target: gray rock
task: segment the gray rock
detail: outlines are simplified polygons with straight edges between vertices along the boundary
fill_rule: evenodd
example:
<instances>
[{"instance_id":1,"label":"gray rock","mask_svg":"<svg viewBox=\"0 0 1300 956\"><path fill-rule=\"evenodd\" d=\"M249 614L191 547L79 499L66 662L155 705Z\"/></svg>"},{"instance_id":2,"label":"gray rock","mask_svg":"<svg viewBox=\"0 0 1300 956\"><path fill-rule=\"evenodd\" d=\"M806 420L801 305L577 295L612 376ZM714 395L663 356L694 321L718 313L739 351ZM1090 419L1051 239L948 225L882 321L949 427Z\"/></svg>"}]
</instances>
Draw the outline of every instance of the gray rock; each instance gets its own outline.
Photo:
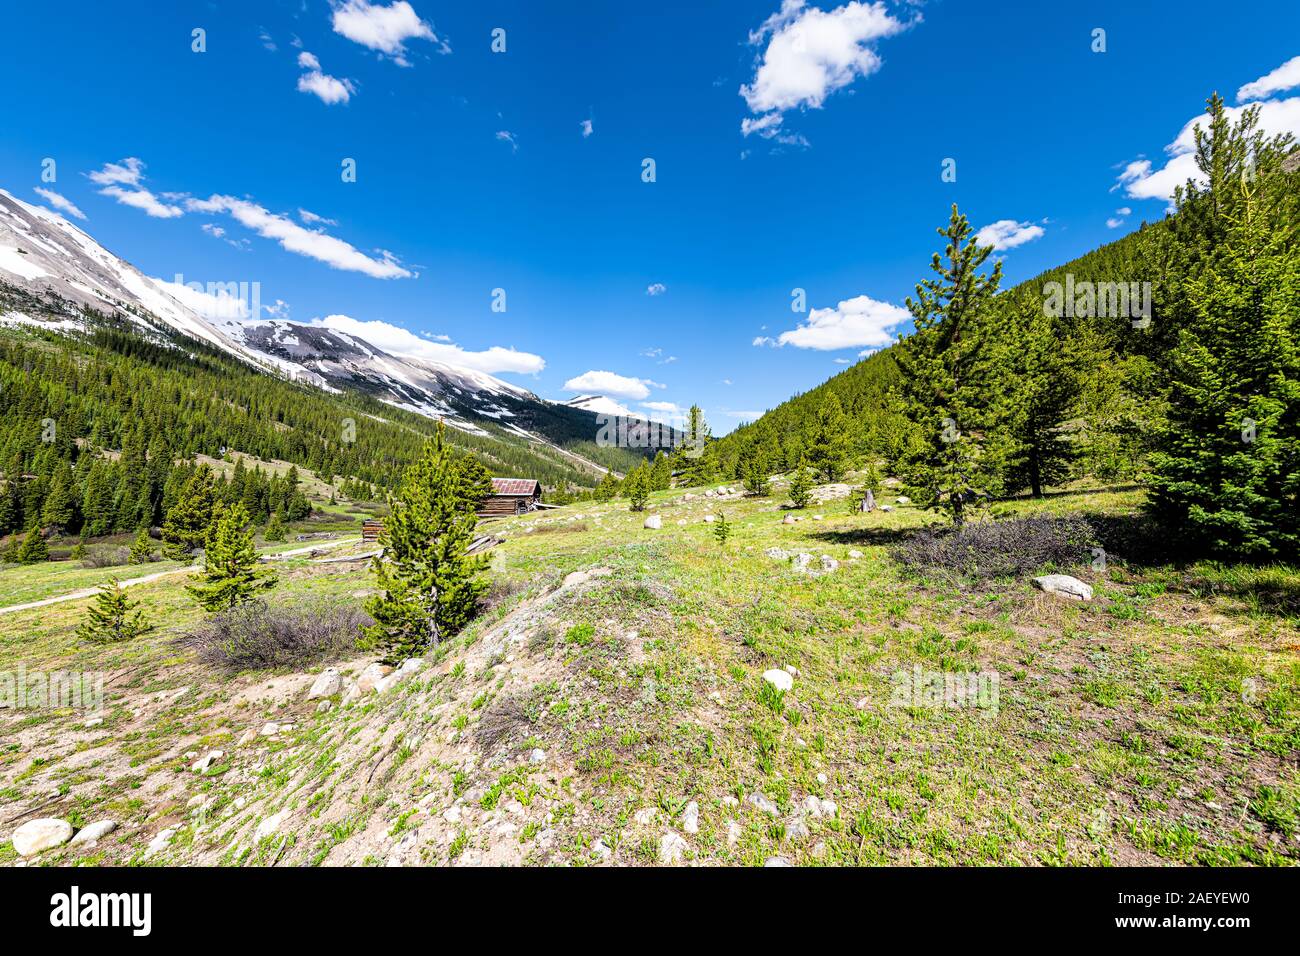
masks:
<instances>
[{"instance_id":1,"label":"gray rock","mask_svg":"<svg viewBox=\"0 0 1300 956\"><path fill-rule=\"evenodd\" d=\"M745 802L749 804L758 810L773 816L779 815L779 809L776 803L760 793L751 793L745 796Z\"/></svg>"},{"instance_id":2,"label":"gray rock","mask_svg":"<svg viewBox=\"0 0 1300 956\"><path fill-rule=\"evenodd\" d=\"M1067 599L1079 601L1090 601L1093 596L1093 590L1091 586L1071 576L1058 574L1053 574L1033 578L1033 584L1042 591Z\"/></svg>"},{"instance_id":3,"label":"gray rock","mask_svg":"<svg viewBox=\"0 0 1300 956\"><path fill-rule=\"evenodd\" d=\"M773 668L764 672L762 676L765 681L781 691L790 691L793 686L793 677L786 670Z\"/></svg>"},{"instance_id":4,"label":"gray rock","mask_svg":"<svg viewBox=\"0 0 1300 956\"><path fill-rule=\"evenodd\" d=\"M657 530L662 528L662 517L659 515L650 515L643 521L643 527L647 529Z\"/></svg>"},{"instance_id":5,"label":"gray rock","mask_svg":"<svg viewBox=\"0 0 1300 956\"><path fill-rule=\"evenodd\" d=\"M689 834L697 834L699 831L699 804L695 801L691 801L687 805L683 813L682 821L682 827L685 832Z\"/></svg>"},{"instance_id":6,"label":"gray rock","mask_svg":"<svg viewBox=\"0 0 1300 956\"><path fill-rule=\"evenodd\" d=\"M177 829L173 827L165 829L159 832L149 844L144 853L144 858L147 859L154 857L166 850Z\"/></svg>"},{"instance_id":7,"label":"gray rock","mask_svg":"<svg viewBox=\"0 0 1300 956\"><path fill-rule=\"evenodd\" d=\"M768 857L764 864L765 867L789 867L793 865L788 861L783 858L778 856Z\"/></svg>"},{"instance_id":8,"label":"gray rock","mask_svg":"<svg viewBox=\"0 0 1300 956\"><path fill-rule=\"evenodd\" d=\"M42 818L27 822L15 830L11 838L15 850L21 856L30 856L66 843L73 837L73 827L66 821L54 818Z\"/></svg>"}]
</instances>

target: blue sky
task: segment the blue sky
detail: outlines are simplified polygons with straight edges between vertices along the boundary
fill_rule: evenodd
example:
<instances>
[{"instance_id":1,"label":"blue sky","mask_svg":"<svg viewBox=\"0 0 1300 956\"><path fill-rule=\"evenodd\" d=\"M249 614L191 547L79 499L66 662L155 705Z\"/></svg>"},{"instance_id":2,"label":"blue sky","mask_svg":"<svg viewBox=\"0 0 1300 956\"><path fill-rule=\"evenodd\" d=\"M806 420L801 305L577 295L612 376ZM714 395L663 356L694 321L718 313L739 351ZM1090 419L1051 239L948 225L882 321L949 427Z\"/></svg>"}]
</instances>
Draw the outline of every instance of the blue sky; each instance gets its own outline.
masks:
<instances>
[{"instance_id":1,"label":"blue sky","mask_svg":"<svg viewBox=\"0 0 1300 956\"><path fill-rule=\"evenodd\" d=\"M130 16L100 1L6 5L0 76L0 185L28 202L71 203L88 233L150 275L205 282L259 281L263 303L285 302L284 317L347 327L385 346L468 363L558 400L582 390L610 392L631 408L703 405L716 433L817 384L904 329L898 309L926 268L952 201L1000 245L1008 281L1028 278L1163 214L1170 185L1187 170L1178 138L1216 88L1234 105L1262 101L1272 128L1300 128L1300 4L1263 2L1229 10L1211 3L855 3L782 1L369 3L363 0L148 4L150 14ZM805 289L808 313L792 312L792 289ZM43 159L57 161L57 181L41 182ZM342 181L343 159L356 160L356 182ZM205 30L206 52L193 52L195 28ZM505 53L491 50L496 28L505 30ZM506 312L492 311L495 289L505 290ZM956 181L943 181L944 160L955 159ZM655 182L642 181L645 159L655 161Z\"/></svg>"}]
</instances>

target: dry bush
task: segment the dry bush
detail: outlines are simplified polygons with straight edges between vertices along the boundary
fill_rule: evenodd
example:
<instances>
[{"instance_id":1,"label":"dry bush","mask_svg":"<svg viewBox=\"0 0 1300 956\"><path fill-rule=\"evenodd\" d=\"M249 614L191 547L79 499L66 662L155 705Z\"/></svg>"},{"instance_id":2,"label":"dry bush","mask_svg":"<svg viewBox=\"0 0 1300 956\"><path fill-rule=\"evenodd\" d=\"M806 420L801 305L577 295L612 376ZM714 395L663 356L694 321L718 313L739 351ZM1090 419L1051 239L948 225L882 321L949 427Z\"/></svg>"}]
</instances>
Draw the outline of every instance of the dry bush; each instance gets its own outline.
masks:
<instances>
[{"instance_id":1,"label":"dry bush","mask_svg":"<svg viewBox=\"0 0 1300 956\"><path fill-rule=\"evenodd\" d=\"M127 546L103 548L88 552L82 560L82 566L86 568L99 568L123 566L129 564L130 550Z\"/></svg>"},{"instance_id":2,"label":"dry bush","mask_svg":"<svg viewBox=\"0 0 1300 956\"><path fill-rule=\"evenodd\" d=\"M923 529L891 549L892 557L913 571L946 573L969 579L985 580L1023 575L1047 568L1064 568L1089 562L1098 537L1087 519L1080 516L1059 517L1036 517L986 521L966 525L959 529Z\"/></svg>"},{"instance_id":3,"label":"dry bush","mask_svg":"<svg viewBox=\"0 0 1300 956\"><path fill-rule=\"evenodd\" d=\"M545 534L568 533L572 533L581 532L589 530L588 525L584 522L556 522L558 523L538 525L534 526L529 533L533 535Z\"/></svg>"},{"instance_id":4,"label":"dry bush","mask_svg":"<svg viewBox=\"0 0 1300 956\"><path fill-rule=\"evenodd\" d=\"M321 601L274 607L255 601L208 618L177 642L194 651L202 662L233 672L254 669L287 668L301 670L323 663L355 655L361 627L373 624L373 619L357 606Z\"/></svg>"}]
</instances>

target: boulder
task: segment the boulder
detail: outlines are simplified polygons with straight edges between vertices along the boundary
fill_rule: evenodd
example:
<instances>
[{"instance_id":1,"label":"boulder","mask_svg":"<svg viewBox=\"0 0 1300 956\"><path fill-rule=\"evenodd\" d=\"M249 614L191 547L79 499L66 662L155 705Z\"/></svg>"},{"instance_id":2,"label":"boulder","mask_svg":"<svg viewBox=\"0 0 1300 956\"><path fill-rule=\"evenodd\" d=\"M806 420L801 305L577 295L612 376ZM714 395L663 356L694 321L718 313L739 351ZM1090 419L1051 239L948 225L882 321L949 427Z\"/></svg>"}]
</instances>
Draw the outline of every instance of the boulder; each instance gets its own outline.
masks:
<instances>
[{"instance_id":1,"label":"boulder","mask_svg":"<svg viewBox=\"0 0 1300 956\"><path fill-rule=\"evenodd\" d=\"M699 832L699 806L697 801L691 801L687 805L683 813L682 820L682 827L685 832L689 834L695 834Z\"/></svg>"},{"instance_id":2,"label":"boulder","mask_svg":"<svg viewBox=\"0 0 1300 956\"><path fill-rule=\"evenodd\" d=\"M204 774L225 755L223 751L211 751L191 765L191 770L195 773L200 774Z\"/></svg>"},{"instance_id":3,"label":"boulder","mask_svg":"<svg viewBox=\"0 0 1300 956\"><path fill-rule=\"evenodd\" d=\"M1090 601L1093 596L1093 590L1091 586L1071 576L1058 574L1053 574L1033 578L1033 585L1047 593L1070 600L1083 601Z\"/></svg>"},{"instance_id":4,"label":"boulder","mask_svg":"<svg viewBox=\"0 0 1300 956\"><path fill-rule=\"evenodd\" d=\"M793 567L796 572L805 573L809 571L813 560L811 555L806 553L799 553L794 556L792 560Z\"/></svg>"},{"instance_id":5,"label":"boulder","mask_svg":"<svg viewBox=\"0 0 1300 956\"><path fill-rule=\"evenodd\" d=\"M288 811L281 811L263 819L256 828L254 835L254 841L259 842L277 831Z\"/></svg>"},{"instance_id":6,"label":"boulder","mask_svg":"<svg viewBox=\"0 0 1300 956\"><path fill-rule=\"evenodd\" d=\"M835 559L827 555L822 555L820 559L821 567L823 571L827 572L836 570L839 566L839 562Z\"/></svg>"},{"instance_id":7,"label":"boulder","mask_svg":"<svg viewBox=\"0 0 1300 956\"><path fill-rule=\"evenodd\" d=\"M779 691L786 692L791 690L793 686L793 677L786 670L773 668L764 672L762 676L763 680L775 687Z\"/></svg>"},{"instance_id":8,"label":"boulder","mask_svg":"<svg viewBox=\"0 0 1300 956\"><path fill-rule=\"evenodd\" d=\"M708 514L703 517L703 523L714 523L716 520L716 516L712 514Z\"/></svg>"},{"instance_id":9,"label":"boulder","mask_svg":"<svg viewBox=\"0 0 1300 956\"><path fill-rule=\"evenodd\" d=\"M779 808L775 802L761 793L750 793L745 798L745 802L749 804L761 812L774 816L779 815Z\"/></svg>"},{"instance_id":10,"label":"boulder","mask_svg":"<svg viewBox=\"0 0 1300 956\"><path fill-rule=\"evenodd\" d=\"M165 829L159 832L149 844L144 853L144 858L149 859L163 852L168 847L173 836L175 835L177 828L174 827Z\"/></svg>"},{"instance_id":11,"label":"boulder","mask_svg":"<svg viewBox=\"0 0 1300 956\"><path fill-rule=\"evenodd\" d=\"M657 530L662 528L662 517L659 515L650 515L643 521L643 527L647 529Z\"/></svg>"},{"instance_id":12,"label":"boulder","mask_svg":"<svg viewBox=\"0 0 1300 956\"><path fill-rule=\"evenodd\" d=\"M54 818L42 818L27 822L15 830L12 836L12 841L15 851L21 856L30 856L66 843L73 837L73 826L66 821Z\"/></svg>"},{"instance_id":13,"label":"boulder","mask_svg":"<svg viewBox=\"0 0 1300 956\"><path fill-rule=\"evenodd\" d=\"M906 496L897 496L894 502L898 505L907 505L911 503L911 499Z\"/></svg>"},{"instance_id":14,"label":"boulder","mask_svg":"<svg viewBox=\"0 0 1300 956\"><path fill-rule=\"evenodd\" d=\"M782 520L781 524L787 525L791 525L795 524L797 519L794 515L787 514Z\"/></svg>"},{"instance_id":15,"label":"boulder","mask_svg":"<svg viewBox=\"0 0 1300 956\"><path fill-rule=\"evenodd\" d=\"M344 681L337 668L331 667L322 672L311 686L307 696L308 700L331 697L341 692L344 687Z\"/></svg>"},{"instance_id":16,"label":"boulder","mask_svg":"<svg viewBox=\"0 0 1300 956\"><path fill-rule=\"evenodd\" d=\"M357 686L360 693L364 694L374 690L378 683L394 671L391 666L376 662L369 665L364 669L358 679Z\"/></svg>"}]
</instances>

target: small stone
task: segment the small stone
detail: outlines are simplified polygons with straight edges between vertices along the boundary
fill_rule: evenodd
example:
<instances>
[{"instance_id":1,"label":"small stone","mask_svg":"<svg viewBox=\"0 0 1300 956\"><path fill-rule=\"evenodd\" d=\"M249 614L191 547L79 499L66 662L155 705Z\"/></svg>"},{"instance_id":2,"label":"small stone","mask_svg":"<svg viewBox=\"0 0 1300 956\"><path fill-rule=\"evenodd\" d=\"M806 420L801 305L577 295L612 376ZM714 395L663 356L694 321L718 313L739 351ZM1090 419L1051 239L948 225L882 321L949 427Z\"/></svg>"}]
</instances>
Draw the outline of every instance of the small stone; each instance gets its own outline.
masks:
<instances>
[{"instance_id":1,"label":"small stone","mask_svg":"<svg viewBox=\"0 0 1300 956\"><path fill-rule=\"evenodd\" d=\"M671 831L661 836L659 851L659 862L663 865L676 865L681 862L688 845L684 838Z\"/></svg>"},{"instance_id":2,"label":"small stone","mask_svg":"<svg viewBox=\"0 0 1300 956\"><path fill-rule=\"evenodd\" d=\"M104 723L104 718L100 716L90 718L85 721L83 726L87 728L91 728L99 726Z\"/></svg>"},{"instance_id":3,"label":"small stone","mask_svg":"<svg viewBox=\"0 0 1300 956\"><path fill-rule=\"evenodd\" d=\"M767 858L764 864L765 867L789 867L793 865L784 858L777 856Z\"/></svg>"},{"instance_id":4,"label":"small stone","mask_svg":"<svg viewBox=\"0 0 1300 956\"><path fill-rule=\"evenodd\" d=\"M851 549L848 553L849 559L859 559L863 557L863 553L859 550L855 549Z\"/></svg>"},{"instance_id":5,"label":"small stone","mask_svg":"<svg viewBox=\"0 0 1300 956\"><path fill-rule=\"evenodd\" d=\"M682 826L685 833L692 834L697 834L699 831L699 804L695 801L691 801L687 805L683 813L682 820Z\"/></svg>"},{"instance_id":6,"label":"small stone","mask_svg":"<svg viewBox=\"0 0 1300 956\"><path fill-rule=\"evenodd\" d=\"M822 555L820 559L821 566L823 571L835 571L839 566L839 562L835 559L827 555Z\"/></svg>"},{"instance_id":7,"label":"small stone","mask_svg":"<svg viewBox=\"0 0 1300 956\"><path fill-rule=\"evenodd\" d=\"M798 841L806 839L810 836L810 830L803 818L799 817L792 817L786 821L784 829L784 839L791 841Z\"/></svg>"},{"instance_id":8,"label":"small stone","mask_svg":"<svg viewBox=\"0 0 1300 956\"><path fill-rule=\"evenodd\" d=\"M883 512L891 512L894 510L892 506L888 505L882 505L879 509Z\"/></svg>"},{"instance_id":9,"label":"small stone","mask_svg":"<svg viewBox=\"0 0 1300 956\"><path fill-rule=\"evenodd\" d=\"M540 749L533 749L529 756L529 764L543 764L546 760L546 752Z\"/></svg>"},{"instance_id":10,"label":"small stone","mask_svg":"<svg viewBox=\"0 0 1300 956\"><path fill-rule=\"evenodd\" d=\"M443 812L442 817L448 824L458 824L461 818L462 810L461 805L454 805Z\"/></svg>"},{"instance_id":11,"label":"small stone","mask_svg":"<svg viewBox=\"0 0 1300 956\"><path fill-rule=\"evenodd\" d=\"M48 849L56 847L68 842L73 836L73 826L66 821L54 818L43 818L30 821L17 828L11 838L15 851L21 856L30 856Z\"/></svg>"},{"instance_id":12,"label":"small stone","mask_svg":"<svg viewBox=\"0 0 1300 956\"><path fill-rule=\"evenodd\" d=\"M257 732L250 728L241 735L237 742L237 746L245 746L252 742L257 736Z\"/></svg>"},{"instance_id":13,"label":"small stone","mask_svg":"<svg viewBox=\"0 0 1300 956\"><path fill-rule=\"evenodd\" d=\"M791 525L795 524L797 519L794 515L787 515L782 519L781 524L786 525Z\"/></svg>"},{"instance_id":14,"label":"small stone","mask_svg":"<svg viewBox=\"0 0 1300 956\"><path fill-rule=\"evenodd\" d=\"M256 828L254 835L254 841L259 842L263 839L273 834L277 831L288 811L283 810L263 819Z\"/></svg>"},{"instance_id":15,"label":"small stone","mask_svg":"<svg viewBox=\"0 0 1300 956\"><path fill-rule=\"evenodd\" d=\"M857 701L854 708L860 711L867 709L869 702L869 698L864 696Z\"/></svg>"},{"instance_id":16,"label":"small stone","mask_svg":"<svg viewBox=\"0 0 1300 956\"><path fill-rule=\"evenodd\" d=\"M816 777L819 783L825 785L828 781L828 776L824 773L818 773Z\"/></svg>"},{"instance_id":17,"label":"small stone","mask_svg":"<svg viewBox=\"0 0 1300 956\"><path fill-rule=\"evenodd\" d=\"M787 692L791 690L793 686L793 678L786 670L773 668L764 672L762 676L765 681L773 686L778 690L783 692Z\"/></svg>"},{"instance_id":18,"label":"small stone","mask_svg":"<svg viewBox=\"0 0 1300 956\"><path fill-rule=\"evenodd\" d=\"M634 820L638 825L647 826L653 824L657 816L657 809L652 807L648 807L637 811L634 815Z\"/></svg>"},{"instance_id":19,"label":"small stone","mask_svg":"<svg viewBox=\"0 0 1300 956\"><path fill-rule=\"evenodd\" d=\"M112 820L102 820L82 828L72 839L70 845L74 846L94 842L113 832L118 826L117 822Z\"/></svg>"},{"instance_id":20,"label":"small stone","mask_svg":"<svg viewBox=\"0 0 1300 956\"><path fill-rule=\"evenodd\" d=\"M732 847L739 841L742 835L742 829L737 821L733 819L728 821L727 826L727 844Z\"/></svg>"},{"instance_id":21,"label":"small stone","mask_svg":"<svg viewBox=\"0 0 1300 956\"><path fill-rule=\"evenodd\" d=\"M356 686L361 695L367 693L375 689L376 685L394 670L391 666L378 663L372 663L365 668L359 677Z\"/></svg>"},{"instance_id":22,"label":"small stone","mask_svg":"<svg viewBox=\"0 0 1300 956\"><path fill-rule=\"evenodd\" d=\"M643 523L643 528L654 530L662 529L662 516L656 514L647 516Z\"/></svg>"},{"instance_id":23,"label":"small stone","mask_svg":"<svg viewBox=\"0 0 1300 956\"><path fill-rule=\"evenodd\" d=\"M612 850L606 845L602 839L597 839L592 848L592 854L597 858L603 860L608 860L612 855Z\"/></svg>"},{"instance_id":24,"label":"small stone","mask_svg":"<svg viewBox=\"0 0 1300 956\"><path fill-rule=\"evenodd\" d=\"M269 737L277 735L280 731L280 725L276 722L266 722L259 732L261 736Z\"/></svg>"},{"instance_id":25,"label":"small stone","mask_svg":"<svg viewBox=\"0 0 1300 956\"><path fill-rule=\"evenodd\" d=\"M211 751L203 757L196 761L191 765L191 769L194 773L203 774L207 772L212 766L224 756L224 752L220 751Z\"/></svg>"},{"instance_id":26,"label":"small stone","mask_svg":"<svg viewBox=\"0 0 1300 956\"><path fill-rule=\"evenodd\" d=\"M326 699L319 702L316 708L316 713L321 714L327 713L332 710L333 704L331 700Z\"/></svg>"},{"instance_id":27,"label":"small stone","mask_svg":"<svg viewBox=\"0 0 1300 956\"><path fill-rule=\"evenodd\" d=\"M716 516L711 514L703 516L704 523L714 523L716 520Z\"/></svg>"}]
</instances>

